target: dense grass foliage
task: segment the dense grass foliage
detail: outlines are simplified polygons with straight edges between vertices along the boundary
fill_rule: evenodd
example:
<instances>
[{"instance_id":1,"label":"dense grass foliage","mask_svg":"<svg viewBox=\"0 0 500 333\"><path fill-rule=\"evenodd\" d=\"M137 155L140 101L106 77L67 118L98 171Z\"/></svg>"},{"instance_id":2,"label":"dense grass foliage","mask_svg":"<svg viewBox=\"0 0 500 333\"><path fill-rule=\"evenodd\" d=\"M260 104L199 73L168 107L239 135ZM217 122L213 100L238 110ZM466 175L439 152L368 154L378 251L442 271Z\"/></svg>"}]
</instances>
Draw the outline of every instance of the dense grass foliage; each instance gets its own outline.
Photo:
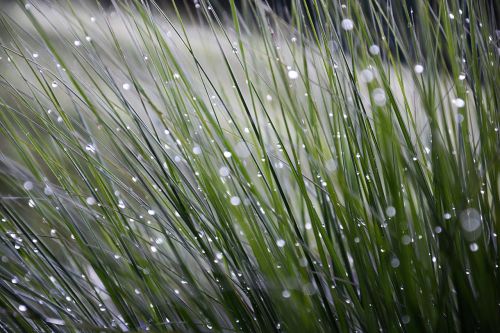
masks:
<instances>
[{"instance_id":1,"label":"dense grass foliage","mask_svg":"<svg viewBox=\"0 0 500 333\"><path fill-rule=\"evenodd\" d=\"M355 1L293 1L287 19L278 16L260 0L247 1L244 11L229 0L229 11L202 0L188 3L189 12L163 9L151 2L119 1L106 11L85 1L29 1L0 11L0 331L5 332L333 332L366 331L451 332L496 331L500 326L499 207L500 45L494 3L472 0L415 0L410 3L377 0Z\"/></svg>"}]
</instances>

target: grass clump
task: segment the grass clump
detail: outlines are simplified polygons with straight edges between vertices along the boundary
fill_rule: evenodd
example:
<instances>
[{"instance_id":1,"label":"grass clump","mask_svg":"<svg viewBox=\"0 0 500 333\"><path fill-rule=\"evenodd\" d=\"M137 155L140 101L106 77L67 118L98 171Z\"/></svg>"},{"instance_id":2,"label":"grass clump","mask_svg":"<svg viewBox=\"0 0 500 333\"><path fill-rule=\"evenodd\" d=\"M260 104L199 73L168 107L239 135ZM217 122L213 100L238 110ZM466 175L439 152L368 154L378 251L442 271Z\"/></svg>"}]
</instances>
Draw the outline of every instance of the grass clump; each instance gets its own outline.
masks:
<instances>
[{"instance_id":1,"label":"grass clump","mask_svg":"<svg viewBox=\"0 0 500 333\"><path fill-rule=\"evenodd\" d=\"M132 1L117 2L107 11L84 2L32 1L1 11L0 176L0 324L4 332L154 332L181 331L198 332L495 331L500 323L500 286L498 266L499 174L499 44L494 5L479 1L412 1L397 5L387 1L293 1L285 19L276 15L264 1L247 1L243 10L230 0L226 9L202 0L181 9L173 1L167 9L152 2Z\"/></svg>"}]
</instances>

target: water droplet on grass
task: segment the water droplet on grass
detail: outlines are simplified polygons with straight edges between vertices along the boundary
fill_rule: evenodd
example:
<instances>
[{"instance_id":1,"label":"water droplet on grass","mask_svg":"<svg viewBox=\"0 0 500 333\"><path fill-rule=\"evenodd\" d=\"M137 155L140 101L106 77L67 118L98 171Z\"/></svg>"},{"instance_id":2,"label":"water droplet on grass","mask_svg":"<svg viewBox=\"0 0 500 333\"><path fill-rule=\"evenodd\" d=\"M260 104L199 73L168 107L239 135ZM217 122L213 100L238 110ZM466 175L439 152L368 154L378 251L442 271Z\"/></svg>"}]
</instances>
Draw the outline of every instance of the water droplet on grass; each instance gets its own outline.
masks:
<instances>
[{"instance_id":1,"label":"water droplet on grass","mask_svg":"<svg viewBox=\"0 0 500 333\"><path fill-rule=\"evenodd\" d=\"M288 76L291 80L295 80L298 79L299 75L299 73L297 71L293 70L289 70L288 72Z\"/></svg>"},{"instance_id":2,"label":"water droplet on grass","mask_svg":"<svg viewBox=\"0 0 500 333\"><path fill-rule=\"evenodd\" d=\"M46 185L44 189L44 194L48 196L52 195L54 193L52 188L48 185Z\"/></svg>"},{"instance_id":3,"label":"water droplet on grass","mask_svg":"<svg viewBox=\"0 0 500 333\"><path fill-rule=\"evenodd\" d=\"M24 182L23 186L26 191L28 191L32 190L34 186L32 182L31 181L27 181L25 182Z\"/></svg>"},{"instance_id":4,"label":"water droplet on grass","mask_svg":"<svg viewBox=\"0 0 500 333\"><path fill-rule=\"evenodd\" d=\"M453 99L452 102L457 108L463 108L465 106L465 102L464 100L460 98L455 98L457 99Z\"/></svg>"},{"instance_id":5,"label":"water droplet on grass","mask_svg":"<svg viewBox=\"0 0 500 333\"><path fill-rule=\"evenodd\" d=\"M235 196L234 196L232 197L231 197L230 201L231 205L236 206L240 205L241 201L239 197Z\"/></svg>"},{"instance_id":6,"label":"water droplet on grass","mask_svg":"<svg viewBox=\"0 0 500 333\"><path fill-rule=\"evenodd\" d=\"M53 88L57 88L58 87L58 83L55 81L54 80L51 84L52 89Z\"/></svg>"},{"instance_id":7,"label":"water droplet on grass","mask_svg":"<svg viewBox=\"0 0 500 333\"><path fill-rule=\"evenodd\" d=\"M94 197L87 197L86 199L86 203L91 206L97 203L96 202L96 201Z\"/></svg>"},{"instance_id":8,"label":"water droplet on grass","mask_svg":"<svg viewBox=\"0 0 500 333\"><path fill-rule=\"evenodd\" d=\"M347 19L347 18L342 20L341 25L342 29L349 31L353 29L354 27L354 23L351 19Z\"/></svg>"},{"instance_id":9,"label":"water droplet on grass","mask_svg":"<svg viewBox=\"0 0 500 333\"><path fill-rule=\"evenodd\" d=\"M460 213L459 219L463 230L467 232L471 232L471 233L475 231L481 227L481 217L479 213L476 209L472 208L468 208Z\"/></svg>"},{"instance_id":10,"label":"water droplet on grass","mask_svg":"<svg viewBox=\"0 0 500 333\"><path fill-rule=\"evenodd\" d=\"M369 53L374 56L379 54L380 52L380 47L378 45L374 44L369 47Z\"/></svg>"},{"instance_id":11,"label":"water droplet on grass","mask_svg":"<svg viewBox=\"0 0 500 333\"><path fill-rule=\"evenodd\" d=\"M291 295L290 291L285 289L285 290L282 291L282 297L285 298L290 298L291 296Z\"/></svg>"},{"instance_id":12,"label":"water droplet on grass","mask_svg":"<svg viewBox=\"0 0 500 333\"><path fill-rule=\"evenodd\" d=\"M150 216L154 216L155 215L155 211L151 209L149 211L148 209L148 213Z\"/></svg>"},{"instance_id":13,"label":"water droplet on grass","mask_svg":"<svg viewBox=\"0 0 500 333\"><path fill-rule=\"evenodd\" d=\"M391 266L391 267L396 268L398 268L400 265L400 261L397 257L393 257L390 262Z\"/></svg>"},{"instance_id":14,"label":"water droplet on grass","mask_svg":"<svg viewBox=\"0 0 500 333\"><path fill-rule=\"evenodd\" d=\"M196 155L200 155L202 152L201 148L199 146L195 146L194 148L193 146L192 152Z\"/></svg>"},{"instance_id":15,"label":"water droplet on grass","mask_svg":"<svg viewBox=\"0 0 500 333\"><path fill-rule=\"evenodd\" d=\"M229 176L230 172L229 168L224 166L219 169L219 174L221 177L225 177Z\"/></svg>"},{"instance_id":16,"label":"water droplet on grass","mask_svg":"<svg viewBox=\"0 0 500 333\"><path fill-rule=\"evenodd\" d=\"M408 235L403 235L402 238L402 243L403 245L407 245L411 243L412 240L410 236Z\"/></svg>"},{"instance_id":17,"label":"water droplet on grass","mask_svg":"<svg viewBox=\"0 0 500 333\"><path fill-rule=\"evenodd\" d=\"M27 311L27 307L24 305L19 305L18 307L19 311L23 312Z\"/></svg>"},{"instance_id":18,"label":"water droplet on grass","mask_svg":"<svg viewBox=\"0 0 500 333\"><path fill-rule=\"evenodd\" d=\"M418 64L414 66L414 72L417 74L422 74L424 70L424 67L422 65Z\"/></svg>"},{"instance_id":19,"label":"water droplet on grass","mask_svg":"<svg viewBox=\"0 0 500 333\"><path fill-rule=\"evenodd\" d=\"M91 153L95 153L96 151L96 147L92 144L87 144L85 148L85 150Z\"/></svg>"},{"instance_id":20,"label":"water droplet on grass","mask_svg":"<svg viewBox=\"0 0 500 333\"><path fill-rule=\"evenodd\" d=\"M77 40L76 40L73 42L76 47L80 46L81 45L81 41Z\"/></svg>"},{"instance_id":21,"label":"water droplet on grass","mask_svg":"<svg viewBox=\"0 0 500 333\"><path fill-rule=\"evenodd\" d=\"M285 240L281 239L279 239L276 241L276 245L281 248L284 247L285 243Z\"/></svg>"},{"instance_id":22,"label":"water droplet on grass","mask_svg":"<svg viewBox=\"0 0 500 333\"><path fill-rule=\"evenodd\" d=\"M474 242L475 243L471 243L469 246L469 247L472 252L476 252L480 249L479 248L478 244Z\"/></svg>"},{"instance_id":23,"label":"water droplet on grass","mask_svg":"<svg viewBox=\"0 0 500 333\"><path fill-rule=\"evenodd\" d=\"M130 85L129 83L123 83L122 88L125 90L129 90L131 86Z\"/></svg>"},{"instance_id":24,"label":"water droplet on grass","mask_svg":"<svg viewBox=\"0 0 500 333\"><path fill-rule=\"evenodd\" d=\"M392 206L388 206L385 211L387 216L390 217L394 217L396 215L396 211L395 207Z\"/></svg>"},{"instance_id":25,"label":"water droplet on grass","mask_svg":"<svg viewBox=\"0 0 500 333\"><path fill-rule=\"evenodd\" d=\"M375 88L372 93L372 97L374 102L377 106L384 106L386 103L386 95L384 89L380 88Z\"/></svg>"}]
</instances>

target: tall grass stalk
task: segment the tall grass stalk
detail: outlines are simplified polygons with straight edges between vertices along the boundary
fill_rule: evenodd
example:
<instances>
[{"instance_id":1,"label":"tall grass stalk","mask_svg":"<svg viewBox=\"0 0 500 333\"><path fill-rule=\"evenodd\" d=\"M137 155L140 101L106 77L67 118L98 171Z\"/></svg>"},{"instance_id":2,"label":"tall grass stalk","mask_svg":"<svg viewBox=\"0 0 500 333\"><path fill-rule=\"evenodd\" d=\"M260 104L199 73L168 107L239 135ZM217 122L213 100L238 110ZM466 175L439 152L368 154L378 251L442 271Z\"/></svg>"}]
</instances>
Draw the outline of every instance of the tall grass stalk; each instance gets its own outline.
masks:
<instances>
[{"instance_id":1,"label":"tall grass stalk","mask_svg":"<svg viewBox=\"0 0 500 333\"><path fill-rule=\"evenodd\" d=\"M115 1L109 11L84 1L30 1L0 11L0 259L0 327L3 332L225 332L496 331L500 325L499 229L500 207L499 159L500 49L496 2L468 0L360 1L293 1L287 15L278 17L263 0L246 1L243 10L230 0L225 9L220 2L202 0L182 6L173 0L168 8L146 0Z\"/></svg>"}]
</instances>

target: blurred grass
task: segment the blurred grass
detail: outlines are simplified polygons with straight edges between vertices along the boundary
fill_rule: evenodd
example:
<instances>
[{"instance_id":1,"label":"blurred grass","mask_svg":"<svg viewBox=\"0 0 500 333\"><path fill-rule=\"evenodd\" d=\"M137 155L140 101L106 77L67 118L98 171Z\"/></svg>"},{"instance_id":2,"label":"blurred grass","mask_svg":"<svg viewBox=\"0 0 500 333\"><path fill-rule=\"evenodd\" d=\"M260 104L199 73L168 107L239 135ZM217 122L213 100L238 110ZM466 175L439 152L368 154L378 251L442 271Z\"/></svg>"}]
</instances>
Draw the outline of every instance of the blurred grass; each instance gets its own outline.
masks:
<instances>
[{"instance_id":1,"label":"blurred grass","mask_svg":"<svg viewBox=\"0 0 500 333\"><path fill-rule=\"evenodd\" d=\"M193 12L199 24L184 21L184 14L135 1L117 3L111 13L81 2L32 2L1 11L0 133L0 207L1 215L0 322L5 332L178 331L310 332L353 331L495 331L499 323L500 294L498 277L499 159L499 49L495 17L484 2L441 1L438 5L422 0L410 8L377 1L338 3L315 2L306 8L301 1L293 1L290 23L284 22L259 1L248 1L251 18L238 12L232 0L230 14L202 0Z\"/></svg>"}]
</instances>

